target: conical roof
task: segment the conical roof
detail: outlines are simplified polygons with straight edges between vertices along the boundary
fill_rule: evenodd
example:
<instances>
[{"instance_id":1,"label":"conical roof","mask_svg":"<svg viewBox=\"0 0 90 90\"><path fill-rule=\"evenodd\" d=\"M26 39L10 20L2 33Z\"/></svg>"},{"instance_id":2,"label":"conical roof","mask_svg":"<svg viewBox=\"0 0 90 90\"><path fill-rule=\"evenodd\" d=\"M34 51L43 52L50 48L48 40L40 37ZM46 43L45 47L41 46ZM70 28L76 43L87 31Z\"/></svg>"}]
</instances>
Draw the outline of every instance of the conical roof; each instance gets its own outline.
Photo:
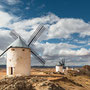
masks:
<instances>
[{"instance_id":1,"label":"conical roof","mask_svg":"<svg viewBox=\"0 0 90 90\"><path fill-rule=\"evenodd\" d=\"M61 66L59 62L55 65L57 66Z\"/></svg>"},{"instance_id":2,"label":"conical roof","mask_svg":"<svg viewBox=\"0 0 90 90\"><path fill-rule=\"evenodd\" d=\"M16 39L13 43L9 45L9 47L13 47L16 48L14 47L19 48L29 48L27 44L20 38L22 37L18 37L18 39Z\"/></svg>"}]
</instances>

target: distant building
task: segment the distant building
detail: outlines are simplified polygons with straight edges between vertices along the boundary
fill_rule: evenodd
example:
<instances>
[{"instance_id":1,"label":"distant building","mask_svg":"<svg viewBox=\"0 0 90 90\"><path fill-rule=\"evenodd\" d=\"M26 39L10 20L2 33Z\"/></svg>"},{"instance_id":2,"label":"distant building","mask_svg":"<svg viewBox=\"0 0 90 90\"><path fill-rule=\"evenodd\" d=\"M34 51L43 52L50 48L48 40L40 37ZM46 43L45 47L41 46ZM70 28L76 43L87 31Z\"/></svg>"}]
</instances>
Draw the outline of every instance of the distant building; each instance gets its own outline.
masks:
<instances>
[{"instance_id":1,"label":"distant building","mask_svg":"<svg viewBox=\"0 0 90 90\"><path fill-rule=\"evenodd\" d=\"M57 64L55 68L56 68L56 72L60 72L63 73L63 66L62 66L59 64Z\"/></svg>"}]
</instances>

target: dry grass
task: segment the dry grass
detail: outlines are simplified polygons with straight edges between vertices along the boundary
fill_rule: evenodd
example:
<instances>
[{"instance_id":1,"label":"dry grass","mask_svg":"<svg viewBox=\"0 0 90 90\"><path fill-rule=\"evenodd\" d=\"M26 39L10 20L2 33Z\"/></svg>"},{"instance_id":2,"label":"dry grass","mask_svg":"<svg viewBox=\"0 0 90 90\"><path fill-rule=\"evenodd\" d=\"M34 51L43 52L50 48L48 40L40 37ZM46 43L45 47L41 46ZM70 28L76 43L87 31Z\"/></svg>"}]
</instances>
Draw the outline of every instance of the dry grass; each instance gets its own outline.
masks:
<instances>
[{"instance_id":1,"label":"dry grass","mask_svg":"<svg viewBox=\"0 0 90 90\"><path fill-rule=\"evenodd\" d=\"M55 72L55 69L53 68L46 68L48 69L44 68L43 69L37 68L32 68L31 71L31 77L39 77L37 79L41 77L44 79L46 79L50 81L58 84L66 90L90 90L90 76L82 75L73 76L63 75L56 73L56 74L52 72ZM1 69L0 72L0 79L2 79L6 74L6 70L5 69Z\"/></svg>"},{"instance_id":2,"label":"dry grass","mask_svg":"<svg viewBox=\"0 0 90 90\"><path fill-rule=\"evenodd\" d=\"M6 69L0 69L0 79L2 79L6 74Z\"/></svg>"}]
</instances>

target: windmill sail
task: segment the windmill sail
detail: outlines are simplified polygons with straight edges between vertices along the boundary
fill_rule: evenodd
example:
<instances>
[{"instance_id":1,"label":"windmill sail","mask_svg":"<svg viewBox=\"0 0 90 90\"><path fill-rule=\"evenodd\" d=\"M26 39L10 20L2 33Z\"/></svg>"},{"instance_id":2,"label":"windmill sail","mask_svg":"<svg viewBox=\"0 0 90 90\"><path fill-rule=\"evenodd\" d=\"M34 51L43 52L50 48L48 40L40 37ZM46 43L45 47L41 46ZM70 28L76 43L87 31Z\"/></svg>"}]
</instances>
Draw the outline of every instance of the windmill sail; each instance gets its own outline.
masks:
<instances>
[{"instance_id":1,"label":"windmill sail","mask_svg":"<svg viewBox=\"0 0 90 90\"><path fill-rule=\"evenodd\" d=\"M64 67L65 64L65 59L62 59L62 63Z\"/></svg>"},{"instance_id":2,"label":"windmill sail","mask_svg":"<svg viewBox=\"0 0 90 90\"><path fill-rule=\"evenodd\" d=\"M15 39L17 39L19 36L18 32L17 34L15 30L12 30L10 33L11 36Z\"/></svg>"},{"instance_id":3,"label":"windmill sail","mask_svg":"<svg viewBox=\"0 0 90 90\"><path fill-rule=\"evenodd\" d=\"M32 53L35 57L41 64L45 64L45 60L40 56L36 53L38 52L34 52L36 51L31 47L35 45L32 44L32 42L34 42L39 38L41 33L45 30L45 27L41 25L38 26L38 27L32 35L28 41L28 47L30 47ZM25 40L24 39L20 37L20 35L13 30L10 32L10 35L15 39L17 39L19 36L24 42Z\"/></svg>"},{"instance_id":4,"label":"windmill sail","mask_svg":"<svg viewBox=\"0 0 90 90\"><path fill-rule=\"evenodd\" d=\"M12 48L10 47L6 49L0 56L1 57L7 50L8 52L8 49Z\"/></svg>"},{"instance_id":5,"label":"windmill sail","mask_svg":"<svg viewBox=\"0 0 90 90\"><path fill-rule=\"evenodd\" d=\"M61 59L63 60L59 61L59 65L60 65L64 67L65 67L65 59Z\"/></svg>"},{"instance_id":6,"label":"windmill sail","mask_svg":"<svg viewBox=\"0 0 90 90\"><path fill-rule=\"evenodd\" d=\"M31 43L36 41L40 36L41 34L45 29L45 27L41 25L38 26L38 27L32 35L28 41L28 45L29 47Z\"/></svg>"},{"instance_id":7,"label":"windmill sail","mask_svg":"<svg viewBox=\"0 0 90 90\"><path fill-rule=\"evenodd\" d=\"M61 64L63 63L59 62L60 65L63 65Z\"/></svg>"},{"instance_id":8,"label":"windmill sail","mask_svg":"<svg viewBox=\"0 0 90 90\"><path fill-rule=\"evenodd\" d=\"M38 60L41 64L45 64L45 60L39 55L37 53L33 48L29 48L31 49L31 53L35 56L36 60Z\"/></svg>"},{"instance_id":9,"label":"windmill sail","mask_svg":"<svg viewBox=\"0 0 90 90\"><path fill-rule=\"evenodd\" d=\"M17 39L19 36L25 43L25 40L14 30L13 29L10 33L11 36L15 39Z\"/></svg>"}]
</instances>

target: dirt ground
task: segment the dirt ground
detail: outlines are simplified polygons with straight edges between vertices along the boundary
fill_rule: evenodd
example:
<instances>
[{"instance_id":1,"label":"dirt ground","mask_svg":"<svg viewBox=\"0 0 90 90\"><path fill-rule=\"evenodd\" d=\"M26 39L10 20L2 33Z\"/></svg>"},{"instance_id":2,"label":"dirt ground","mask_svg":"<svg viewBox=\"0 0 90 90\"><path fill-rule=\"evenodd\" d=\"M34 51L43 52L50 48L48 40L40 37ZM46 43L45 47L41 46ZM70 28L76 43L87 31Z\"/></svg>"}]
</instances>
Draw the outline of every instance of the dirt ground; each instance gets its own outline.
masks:
<instances>
[{"instance_id":1,"label":"dirt ground","mask_svg":"<svg viewBox=\"0 0 90 90\"><path fill-rule=\"evenodd\" d=\"M28 77L27 82L30 81L30 84L32 81L32 86L34 87L34 90L41 90L39 89L44 90L90 90L90 76L82 75L73 76L65 75L59 73L55 73L55 69L53 68L42 68L44 69L38 68L32 68L31 71L31 75ZM9 81L12 79L9 80L9 79L6 78L6 70L4 69L0 69L0 82L1 80L0 84L2 88L3 86L2 82L3 82L8 86L8 84L6 84L7 81L8 83L8 79ZM22 89L25 90L30 90L28 89ZM25 79L24 76L22 80ZM0 89L1 90L6 90L4 89ZM4 81L6 80L7 80L5 83ZM17 90L19 89L15 89L13 90ZM11 90L13 89L8 89ZM33 90L33 89L29 89L32 90ZM16 84L16 81L15 82Z\"/></svg>"}]
</instances>

